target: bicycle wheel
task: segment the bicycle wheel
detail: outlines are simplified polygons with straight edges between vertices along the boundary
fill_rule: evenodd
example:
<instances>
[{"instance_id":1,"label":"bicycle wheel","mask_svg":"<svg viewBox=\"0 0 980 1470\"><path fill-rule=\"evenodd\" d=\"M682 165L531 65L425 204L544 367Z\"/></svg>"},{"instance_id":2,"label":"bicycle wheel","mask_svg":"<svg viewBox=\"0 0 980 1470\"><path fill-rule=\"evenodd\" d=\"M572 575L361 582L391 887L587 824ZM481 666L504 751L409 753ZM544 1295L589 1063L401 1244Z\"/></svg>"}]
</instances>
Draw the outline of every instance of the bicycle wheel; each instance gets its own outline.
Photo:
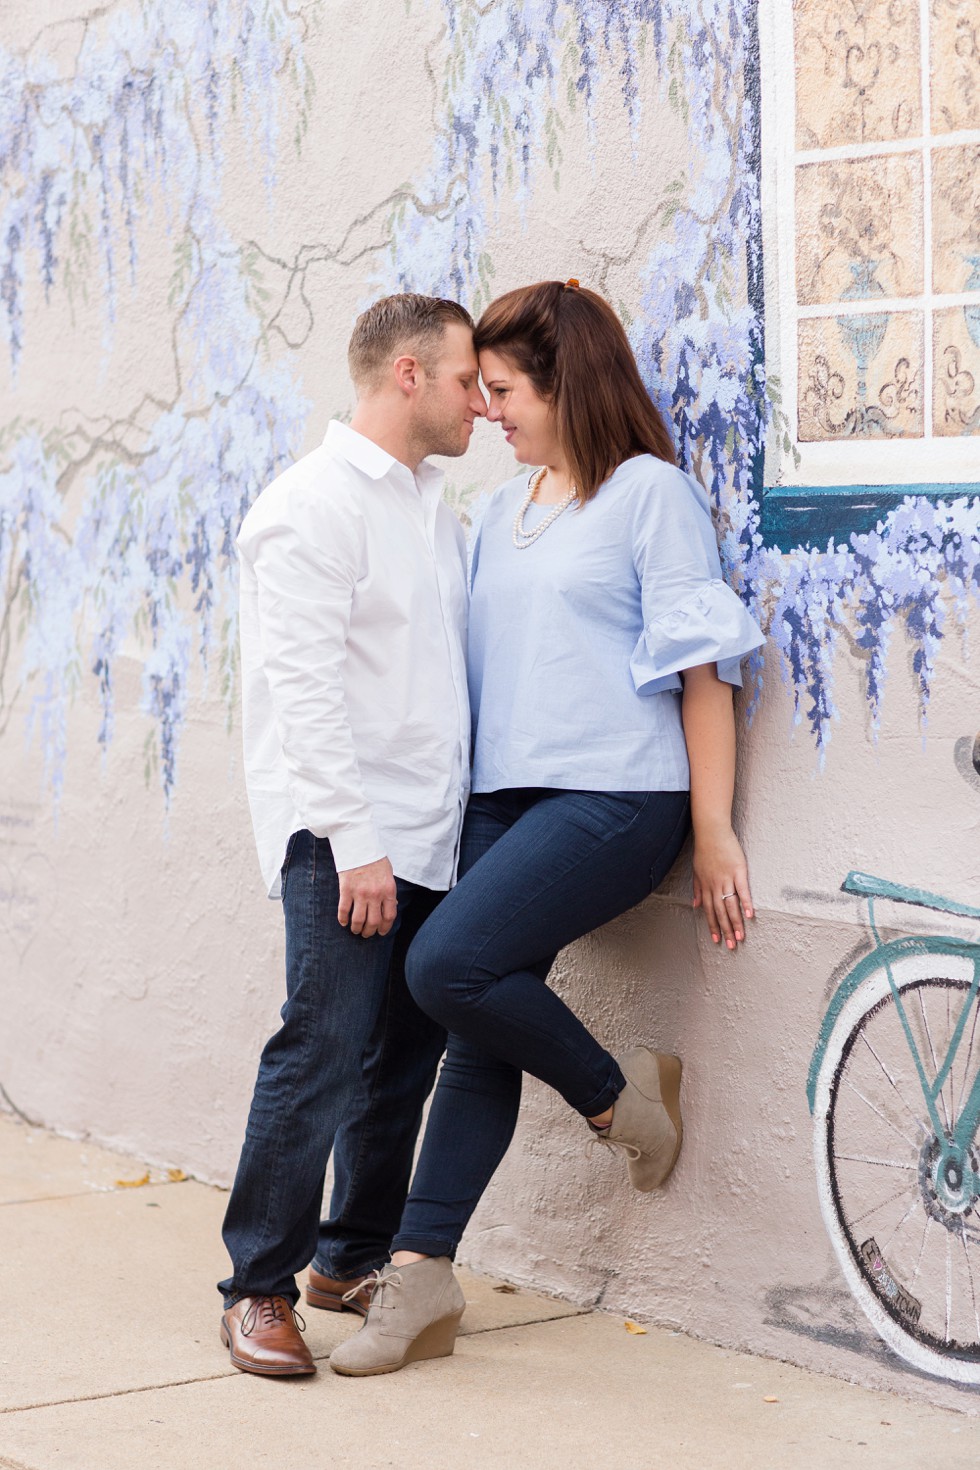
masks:
<instances>
[{"instance_id":1,"label":"bicycle wheel","mask_svg":"<svg viewBox=\"0 0 980 1470\"><path fill-rule=\"evenodd\" d=\"M980 1203L954 1169L939 1171L940 1147L887 974L883 966L871 972L844 1005L831 1033L816 1081L814 1146L820 1204L825 1223L850 1289L880 1336L898 1355L921 1371L958 1382L980 1384ZM942 941L922 941L891 961L891 971L930 1087L938 1079L964 1008L975 970L968 946L944 952ZM975 998L965 1019L957 1050L936 1102L942 1130L950 1136L980 1067L980 1004ZM977 1172L976 1152L968 1161Z\"/></svg>"}]
</instances>

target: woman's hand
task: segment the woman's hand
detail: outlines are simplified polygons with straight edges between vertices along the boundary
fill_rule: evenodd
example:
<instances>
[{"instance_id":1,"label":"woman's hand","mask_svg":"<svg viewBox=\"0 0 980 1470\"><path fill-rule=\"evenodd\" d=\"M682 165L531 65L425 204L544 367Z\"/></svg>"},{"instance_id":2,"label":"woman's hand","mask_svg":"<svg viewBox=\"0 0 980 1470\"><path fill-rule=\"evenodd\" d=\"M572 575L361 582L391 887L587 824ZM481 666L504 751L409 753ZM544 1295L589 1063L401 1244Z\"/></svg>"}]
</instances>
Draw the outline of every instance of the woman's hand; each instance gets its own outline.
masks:
<instances>
[{"instance_id":1,"label":"woman's hand","mask_svg":"<svg viewBox=\"0 0 980 1470\"><path fill-rule=\"evenodd\" d=\"M714 943L720 943L722 936L729 950L733 951L745 937L745 920L755 916L748 879L747 863L740 843L730 825L708 833L695 831L693 867L693 907L703 908Z\"/></svg>"}]
</instances>

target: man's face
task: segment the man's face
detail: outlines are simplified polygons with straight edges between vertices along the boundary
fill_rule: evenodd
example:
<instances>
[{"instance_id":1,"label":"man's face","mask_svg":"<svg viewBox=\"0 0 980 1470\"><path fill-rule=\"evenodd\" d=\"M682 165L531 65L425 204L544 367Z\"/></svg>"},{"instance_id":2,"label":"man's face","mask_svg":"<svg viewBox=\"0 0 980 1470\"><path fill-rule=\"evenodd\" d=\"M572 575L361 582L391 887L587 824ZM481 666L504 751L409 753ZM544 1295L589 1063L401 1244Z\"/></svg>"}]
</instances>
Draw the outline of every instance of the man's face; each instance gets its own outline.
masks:
<instances>
[{"instance_id":1,"label":"man's face","mask_svg":"<svg viewBox=\"0 0 980 1470\"><path fill-rule=\"evenodd\" d=\"M435 454L458 457L468 448L476 419L486 414L487 405L479 385L479 367L470 329L462 323L452 322L446 326L438 353L425 372L421 390L415 402L414 437L424 457Z\"/></svg>"}]
</instances>

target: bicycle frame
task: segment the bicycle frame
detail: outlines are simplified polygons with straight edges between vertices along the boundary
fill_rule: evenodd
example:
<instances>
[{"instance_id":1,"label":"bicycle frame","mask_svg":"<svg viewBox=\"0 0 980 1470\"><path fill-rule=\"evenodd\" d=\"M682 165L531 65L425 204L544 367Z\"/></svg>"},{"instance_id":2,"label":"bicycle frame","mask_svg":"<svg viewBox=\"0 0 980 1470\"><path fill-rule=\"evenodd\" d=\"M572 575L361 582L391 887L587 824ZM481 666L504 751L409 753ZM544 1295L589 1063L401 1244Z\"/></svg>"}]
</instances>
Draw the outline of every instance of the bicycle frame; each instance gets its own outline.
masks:
<instances>
[{"instance_id":1,"label":"bicycle frame","mask_svg":"<svg viewBox=\"0 0 980 1470\"><path fill-rule=\"evenodd\" d=\"M980 920L980 911L936 895L900 887L868 875L851 872L842 885L842 890L866 897L875 947L843 980L828 1005L810 1065L807 1087L808 1106L813 1113L818 1073L840 1012L851 996L870 974L884 968L917 1074L930 1122L941 1148L939 1163L944 1167L952 1159L965 1187L980 1198L980 1178L967 1161L980 1123L980 1066L951 1137L947 1133L940 1118L937 1101L954 1063L968 1017L980 989L980 944L944 936L911 936L883 944L875 922L874 905L877 898L910 903ZM908 955L959 955L973 960L973 977L945 1055L931 1085L909 1022L902 997L892 975L892 965L898 958Z\"/></svg>"},{"instance_id":2,"label":"bicycle frame","mask_svg":"<svg viewBox=\"0 0 980 1470\"><path fill-rule=\"evenodd\" d=\"M814 1108L817 1079L826 1049L840 1013L851 996L869 976L884 965L891 981L891 964L900 957L907 955L952 955L967 956L973 960L975 969L980 962L980 948L974 942L939 936L913 936L882 944L865 955L843 980L833 996L823 1019L808 1073L807 1094L809 1108L812 1114Z\"/></svg>"},{"instance_id":3,"label":"bicycle frame","mask_svg":"<svg viewBox=\"0 0 980 1470\"><path fill-rule=\"evenodd\" d=\"M873 946L844 976L827 1004L811 1061L807 1085L820 1209L847 1286L883 1341L920 1371L980 1387L980 1321L975 1273L980 1251L980 942L931 933L883 941L874 910L879 901L910 903L980 921L980 911L944 898L852 871L841 887L867 901Z\"/></svg>"}]
</instances>

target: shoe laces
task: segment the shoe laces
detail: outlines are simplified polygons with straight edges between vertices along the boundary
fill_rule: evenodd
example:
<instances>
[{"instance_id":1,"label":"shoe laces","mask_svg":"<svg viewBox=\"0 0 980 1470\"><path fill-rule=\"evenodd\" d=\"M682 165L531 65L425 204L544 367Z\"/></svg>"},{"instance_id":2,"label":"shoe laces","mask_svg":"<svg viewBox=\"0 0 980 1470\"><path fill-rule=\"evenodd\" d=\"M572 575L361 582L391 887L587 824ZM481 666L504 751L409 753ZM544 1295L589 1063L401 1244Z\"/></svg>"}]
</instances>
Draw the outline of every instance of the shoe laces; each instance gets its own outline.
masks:
<instances>
[{"instance_id":1,"label":"shoe laces","mask_svg":"<svg viewBox=\"0 0 980 1470\"><path fill-rule=\"evenodd\" d=\"M250 1336L258 1326L259 1330L272 1328L278 1323L285 1323L291 1316L295 1325L302 1331L306 1330L306 1322L285 1297L279 1296L259 1296L254 1298L242 1318L241 1331L244 1337Z\"/></svg>"},{"instance_id":2,"label":"shoe laces","mask_svg":"<svg viewBox=\"0 0 980 1470\"><path fill-rule=\"evenodd\" d=\"M373 1272L343 1295L342 1300L346 1302L354 1299L360 1291L365 1290L369 1293L370 1305L379 1307L392 1306L394 1303L384 1301L384 1290L389 1287L396 1289L402 1286L402 1277L398 1270L383 1268Z\"/></svg>"},{"instance_id":3,"label":"shoe laces","mask_svg":"<svg viewBox=\"0 0 980 1470\"><path fill-rule=\"evenodd\" d=\"M586 1144L586 1155L591 1161L597 1144L611 1150L621 1149L631 1161L640 1159L642 1151L635 1145L610 1138L607 1132L594 1129Z\"/></svg>"}]
</instances>

